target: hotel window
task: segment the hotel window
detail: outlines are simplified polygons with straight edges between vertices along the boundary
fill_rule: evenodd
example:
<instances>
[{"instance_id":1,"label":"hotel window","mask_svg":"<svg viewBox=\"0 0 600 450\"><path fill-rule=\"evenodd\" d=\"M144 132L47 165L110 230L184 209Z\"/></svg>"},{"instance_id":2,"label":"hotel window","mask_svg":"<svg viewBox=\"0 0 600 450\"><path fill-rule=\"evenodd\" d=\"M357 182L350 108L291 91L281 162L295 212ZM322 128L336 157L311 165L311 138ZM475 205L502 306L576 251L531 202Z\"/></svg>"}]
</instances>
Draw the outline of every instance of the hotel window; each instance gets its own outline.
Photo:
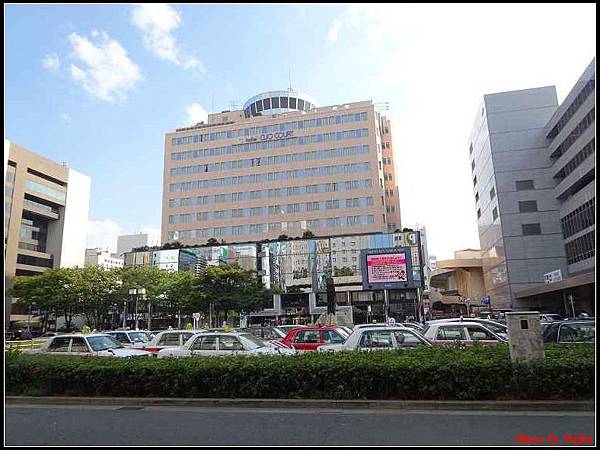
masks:
<instances>
[{"instance_id":1,"label":"hotel window","mask_svg":"<svg viewBox=\"0 0 600 450\"><path fill-rule=\"evenodd\" d=\"M493 186L490 191L490 200L493 200L495 197L496 196L495 189Z\"/></svg>"},{"instance_id":2,"label":"hotel window","mask_svg":"<svg viewBox=\"0 0 600 450\"><path fill-rule=\"evenodd\" d=\"M292 109L296 109L297 107L297 99L293 97L290 97L289 100L289 104L290 104L289 108Z\"/></svg>"},{"instance_id":3,"label":"hotel window","mask_svg":"<svg viewBox=\"0 0 600 450\"><path fill-rule=\"evenodd\" d=\"M534 223L532 224L522 224L522 231L524 236L529 235L537 235L541 234L541 227L539 223Z\"/></svg>"},{"instance_id":4,"label":"hotel window","mask_svg":"<svg viewBox=\"0 0 600 450\"><path fill-rule=\"evenodd\" d=\"M534 212L538 211L537 203L538 202L534 200L532 201L519 201L519 212L521 213Z\"/></svg>"},{"instance_id":5,"label":"hotel window","mask_svg":"<svg viewBox=\"0 0 600 450\"><path fill-rule=\"evenodd\" d=\"M280 102L281 108L287 108L290 106L288 106L289 104L288 97L280 97Z\"/></svg>"},{"instance_id":6,"label":"hotel window","mask_svg":"<svg viewBox=\"0 0 600 450\"><path fill-rule=\"evenodd\" d=\"M479 196L478 191L475 195L476 202L478 202L479 198Z\"/></svg>"},{"instance_id":7,"label":"hotel window","mask_svg":"<svg viewBox=\"0 0 600 450\"><path fill-rule=\"evenodd\" d=\"M279 104L279 97L275 97L271 98L271 105L273 109L276 109L280 107Z\"/></svg>"},{"instance_id":8,"label":"hotel window","mask_svg":"<svg viewBox=\"0 0 600 450\"><path fill-rule=\"evenodd\" d=\"M498 211L496 207L492 210L493 221L494 220L496 220L498 216Z\"/></svg>"},{"instance_id":9,"label":"hotel window","mask_svg":"<svg viewBox=\"0 0 600 450\"><path fill-rule=\"evenodd\" d=\"M267 110L271 109L271 99L269 98L263 100L264 109Z\"/></svg>"}]
</instances>

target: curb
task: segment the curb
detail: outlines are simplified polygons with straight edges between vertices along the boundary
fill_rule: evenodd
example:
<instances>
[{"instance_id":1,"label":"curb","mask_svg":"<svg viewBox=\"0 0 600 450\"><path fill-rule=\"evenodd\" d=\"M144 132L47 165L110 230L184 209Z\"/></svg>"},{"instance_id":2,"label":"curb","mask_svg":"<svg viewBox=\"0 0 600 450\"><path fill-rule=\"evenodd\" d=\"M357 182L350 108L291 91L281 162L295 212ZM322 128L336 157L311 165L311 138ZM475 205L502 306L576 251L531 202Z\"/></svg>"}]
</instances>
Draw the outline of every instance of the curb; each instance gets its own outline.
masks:
<instances>
[{"instance_id":1,"label":"curb","mask_svg":"<svg viewBox=\"0 0 600 450\"><path fill-rule=\"evenodd\" d=\"M155 406L216 407L245 408L275 408L292 409L296 408L333 409L395 409L418 410L491 410L514 411L595 411L595 404L593 400L585 401L435 401L357 400L316 400L294 399L240 399L218 398L146 398L114 397L51 397L5 396L5 405L83 405L106 406Z\"/></svg>"}]
</instances>

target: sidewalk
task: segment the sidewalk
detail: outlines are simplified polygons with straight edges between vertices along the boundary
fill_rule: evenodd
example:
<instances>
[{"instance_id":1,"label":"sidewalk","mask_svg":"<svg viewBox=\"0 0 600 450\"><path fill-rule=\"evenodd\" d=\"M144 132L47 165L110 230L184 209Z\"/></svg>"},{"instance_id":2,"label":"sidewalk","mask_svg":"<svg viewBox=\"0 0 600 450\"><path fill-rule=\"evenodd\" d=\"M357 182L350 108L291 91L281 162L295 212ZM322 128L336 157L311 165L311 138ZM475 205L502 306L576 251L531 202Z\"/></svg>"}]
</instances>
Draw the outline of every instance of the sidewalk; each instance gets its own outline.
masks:
<instances>
[{"instance_id":1,"label":"sidewalk","mask_svg":"<svg viewBox=\"0 0 600 450\"><path fill-rule=\"evenodd\" d=\"M45 397L5 396L5 405L73 405L138 406L142 407L149 406L221 407L244 408L280 408L291 409L295 408L336 409L393 409L416 410L487 410L510 411L595 411L595 404L594 400L584 401L412 401L379 400L327 400L293 399L238 399L216 398L139 398L117 397Z\"/></svg>"}]
</instances>

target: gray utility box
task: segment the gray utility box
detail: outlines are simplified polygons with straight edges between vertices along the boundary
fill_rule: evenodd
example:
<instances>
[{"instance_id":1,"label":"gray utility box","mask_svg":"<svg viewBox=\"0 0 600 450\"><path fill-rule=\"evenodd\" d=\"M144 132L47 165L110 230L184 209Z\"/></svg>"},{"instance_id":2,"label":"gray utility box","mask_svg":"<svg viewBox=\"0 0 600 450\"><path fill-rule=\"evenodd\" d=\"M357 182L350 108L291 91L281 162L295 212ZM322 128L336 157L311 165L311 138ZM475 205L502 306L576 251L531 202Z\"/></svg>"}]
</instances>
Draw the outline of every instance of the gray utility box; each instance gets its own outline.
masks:
<instances>
[{"instance_id":1,"label":"gray utility box","mask_svg":"<svg viewBox=\"0 0 600 450\"><path fill-rule=\"evenodd\" d=\"M518 362L545 357L542 333L539 312L531 311L525 312L507 312L506 317L508 330L510 354L513 362Z\"/></svg>"}]
</instances>

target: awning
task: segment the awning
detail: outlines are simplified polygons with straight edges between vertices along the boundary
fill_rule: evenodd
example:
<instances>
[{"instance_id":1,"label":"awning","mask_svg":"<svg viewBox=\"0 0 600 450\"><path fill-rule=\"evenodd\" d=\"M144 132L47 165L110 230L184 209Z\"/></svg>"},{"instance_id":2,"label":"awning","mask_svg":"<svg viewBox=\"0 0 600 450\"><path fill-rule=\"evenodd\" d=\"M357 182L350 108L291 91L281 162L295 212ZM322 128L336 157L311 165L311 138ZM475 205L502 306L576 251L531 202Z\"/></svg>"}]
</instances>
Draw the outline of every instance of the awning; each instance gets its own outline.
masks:
<instances>
[{"instance_id":1,"label":"awning","mask_svg":"<svg viewBox=\"0 0 600 450\"><path fill-rule=\"evenodd\" d=\"M564 290L594 283L595 279L594 272L587 273L567 278L559 282L542 285L522 290L515 294L516 298L524 298L537 295Z\"/></svg>"}]
</instances>

